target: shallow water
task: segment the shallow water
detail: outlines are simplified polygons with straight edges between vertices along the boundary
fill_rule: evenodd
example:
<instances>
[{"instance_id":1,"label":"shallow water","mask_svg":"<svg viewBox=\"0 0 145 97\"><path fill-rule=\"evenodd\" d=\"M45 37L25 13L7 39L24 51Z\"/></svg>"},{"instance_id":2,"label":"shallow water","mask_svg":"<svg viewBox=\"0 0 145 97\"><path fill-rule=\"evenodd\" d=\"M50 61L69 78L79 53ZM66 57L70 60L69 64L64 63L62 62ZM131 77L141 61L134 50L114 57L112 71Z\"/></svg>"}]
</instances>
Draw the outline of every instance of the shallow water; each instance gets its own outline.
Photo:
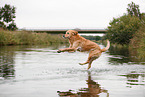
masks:
<instances>
[{"instance_id":1,"label":"shallow water","mask_svg":"<svg viewBox=\"0 0 145 97\"><path fill-rule=\"evenodd\" d=\"M87 61L88 53L77 52L73 53L56 53L57 49L67 47L64 45L55 45L53 46L6 46L0 47L0 97L60 97L117 97L145 97L145 67L144 62L139 62L129 61L131 60L128 55L128 51L126 50L121 51L113 50L103 53L99 59L95 60L92 64L92 68L87 72L87 65L82 66L78 64L78 63ZM102 49L104 45L100 45Z\"/></svg>"}]
</instances>

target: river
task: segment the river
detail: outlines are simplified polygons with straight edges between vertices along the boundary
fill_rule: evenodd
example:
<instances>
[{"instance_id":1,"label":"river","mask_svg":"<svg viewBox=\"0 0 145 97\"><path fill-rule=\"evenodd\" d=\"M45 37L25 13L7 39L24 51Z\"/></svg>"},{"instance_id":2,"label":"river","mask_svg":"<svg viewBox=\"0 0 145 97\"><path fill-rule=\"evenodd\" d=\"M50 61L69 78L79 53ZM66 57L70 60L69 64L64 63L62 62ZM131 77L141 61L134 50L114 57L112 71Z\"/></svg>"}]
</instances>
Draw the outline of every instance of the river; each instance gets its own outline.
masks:
<instances>
[{"instance_id":1,"label":"river","mask_svg":"<svg viewBox=\"0 0 145 97\"><path fill-rule=\"evenodd\" d=\"M101 57L93 62L90 70L85 70L87 69L87 65L80 66L78 63L87 61L88 53L77 52L73 53L66 53L68 52L61 53L57 53L57 49L67 47L67 45L53 45L51 46L1 46L0 49L0 97L145 97L145 62L136 62L131 60L128 54L128 50L117 50L112 48L111 47L109 51L102 53ZM105 47L100 44L101 48Z\"/></svg>"}]
</instances>

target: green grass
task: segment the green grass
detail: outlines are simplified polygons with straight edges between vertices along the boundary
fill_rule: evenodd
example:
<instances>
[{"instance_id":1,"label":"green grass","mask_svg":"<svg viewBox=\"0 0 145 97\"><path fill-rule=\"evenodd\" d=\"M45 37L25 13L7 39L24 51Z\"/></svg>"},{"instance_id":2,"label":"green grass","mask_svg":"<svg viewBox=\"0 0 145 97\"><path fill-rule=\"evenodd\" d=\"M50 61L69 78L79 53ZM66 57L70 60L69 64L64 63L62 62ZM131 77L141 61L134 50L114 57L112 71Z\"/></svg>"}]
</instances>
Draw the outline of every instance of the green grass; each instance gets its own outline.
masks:
<instances>
[{"instance_id":1,"label":"green grass","mask_svg":"<svg viewBox=\"0 0 145 97\"><path fill-rule=\"evenodd\" d=\"M68 41L64 39L59 35L52 35L45 33L38 33L26 31L11 31L0 29L0 45L41 45L39 44L44 45L50 45L54 43L60 43L62 44L67 42Z\"/></svg>"}]
</instances>

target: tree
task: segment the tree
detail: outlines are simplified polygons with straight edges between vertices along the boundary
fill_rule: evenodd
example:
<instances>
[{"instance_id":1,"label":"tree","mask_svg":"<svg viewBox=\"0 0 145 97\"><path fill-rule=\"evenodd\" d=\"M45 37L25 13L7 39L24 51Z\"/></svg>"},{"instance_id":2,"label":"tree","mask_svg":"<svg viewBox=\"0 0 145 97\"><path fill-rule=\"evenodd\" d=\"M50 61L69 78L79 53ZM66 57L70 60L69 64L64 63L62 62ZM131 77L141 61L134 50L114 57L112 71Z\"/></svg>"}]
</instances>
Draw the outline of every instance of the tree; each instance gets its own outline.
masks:
<instances>
[{"instance_id":1,"label":"tree","mask_svg":"<svg viewBox=\"0 0 145 97\"><path fill-rule=\"evenodd\" d=\"M0 27L1 27L5 29L12 30L16 30L17 28L16 24L14 22L14 18L16 18L15 13L15 9L17 9L13 6L12 6L5 4L5 6L1 8L0 9ZM9 26L6 26L7 25Z\"/></svg>"},{"instance_id":2,"label":"tree","mask_svg":"<svg viewBox=\"0 0 145 97\"><path fill-rule=\"evenodd\" d=\"M128 9L127 7L128 14L124 14L124 15L118 18L113 18L113 19L110 23L109 22L110 26L109 25L107 29L108 33L107 33L104 38L106 38L110 39L111 42L114 43L125 45L123 44L129 44L130 40L131 39L133 38L133 34L138 30L143 23L145 23L144 17L144 13L141 14L139 9L139 5L135 5L135 3L131 2L133 3L128 4Z\"/></svg>"},{"instance_id":3,"label":"tree","mask_svg":"<svg viewBox=\"0 0 145 97\"><path fill-rule=\"evenodd\" d=\"M144 25L145 23L145 13L142 13L141 16L141 20Z\"/></svg>"},{"instance_id":4,"label":"tree","mask_svg":"<svg viewBox=\"0 0 145 97\"><path fill-rule=\"evenodd\" d=\"M141 15L139 7L139 5L135 5L135 3L133 2L129 4L128 5L128 9L127 7L128 14L132 15L130 16L135 16L141 19Z\"/></svg>"},{"instance_id":5,"label":"tree","mask_svg":"<svg viewBox=\"0 0 145 97\"><path fill-rule=\"evenodd\" d=\"M131 39L133 38L133 34L138 30L141 24L141 20L137 17L136 16L126 15L126 14L122 16L119 18L114 19L116 18L114 18L112 22L111 20L110 24L109 22L110 26L108 26L107 32L108 32L105 37L109 39L112 43L123 44L121 45L125 44L129 44L130 40Z\"/></svg>"}]
</instances>

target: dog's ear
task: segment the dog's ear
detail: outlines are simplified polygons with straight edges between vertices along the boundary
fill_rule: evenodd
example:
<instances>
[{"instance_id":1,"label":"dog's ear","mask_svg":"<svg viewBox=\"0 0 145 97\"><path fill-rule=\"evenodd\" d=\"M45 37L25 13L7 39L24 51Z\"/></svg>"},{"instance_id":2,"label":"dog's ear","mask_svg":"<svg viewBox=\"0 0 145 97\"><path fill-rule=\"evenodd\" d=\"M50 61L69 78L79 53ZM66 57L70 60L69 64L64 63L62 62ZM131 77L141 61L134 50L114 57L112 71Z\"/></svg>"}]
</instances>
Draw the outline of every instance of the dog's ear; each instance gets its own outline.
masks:
<instances>
[{"instance_id":1,"label":"dog's ear","mask_svg":"<svg viewBox=\"0 0 145 97\"><path fill-rule=\"evenodd\" d=\"M73 35L77 35L79 33L77 31L73 31L72 33Z\"/></svg>"}]
</instances>

